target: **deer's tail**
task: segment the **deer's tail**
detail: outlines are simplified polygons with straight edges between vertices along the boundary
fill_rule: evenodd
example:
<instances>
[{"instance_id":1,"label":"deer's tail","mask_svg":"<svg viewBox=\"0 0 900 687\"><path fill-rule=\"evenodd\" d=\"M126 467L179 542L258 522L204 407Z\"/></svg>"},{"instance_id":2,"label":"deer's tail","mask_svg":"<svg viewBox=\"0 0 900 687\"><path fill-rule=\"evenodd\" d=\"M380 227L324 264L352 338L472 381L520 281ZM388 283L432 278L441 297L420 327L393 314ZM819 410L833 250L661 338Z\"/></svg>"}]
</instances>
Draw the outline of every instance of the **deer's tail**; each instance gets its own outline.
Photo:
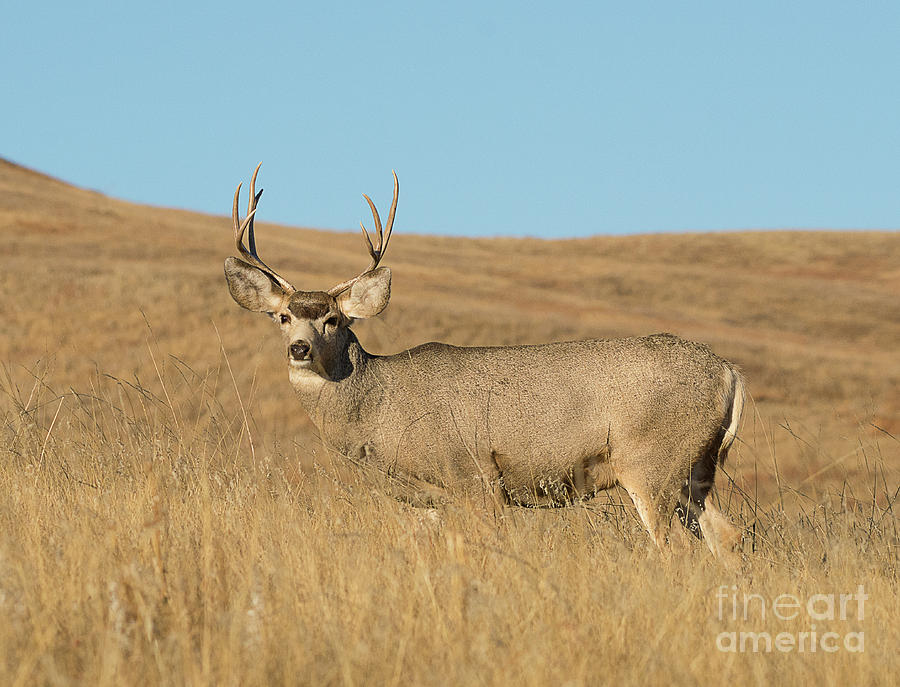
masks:
<instances>
[{"instance_id":1,"label":"deer's tail","mask_svg":"<svg viewBox=\"0 0 900 687\"><path fill-rule=\"evenodd\" d=\"M718 450L717 461L719 465L723 464L728 452L736 437L742 414L745 395L743 376L737 368L729 363L725 363L724 384L726 399L726 416L723 422L724 431Z\"/></svg>"}]
</instances>

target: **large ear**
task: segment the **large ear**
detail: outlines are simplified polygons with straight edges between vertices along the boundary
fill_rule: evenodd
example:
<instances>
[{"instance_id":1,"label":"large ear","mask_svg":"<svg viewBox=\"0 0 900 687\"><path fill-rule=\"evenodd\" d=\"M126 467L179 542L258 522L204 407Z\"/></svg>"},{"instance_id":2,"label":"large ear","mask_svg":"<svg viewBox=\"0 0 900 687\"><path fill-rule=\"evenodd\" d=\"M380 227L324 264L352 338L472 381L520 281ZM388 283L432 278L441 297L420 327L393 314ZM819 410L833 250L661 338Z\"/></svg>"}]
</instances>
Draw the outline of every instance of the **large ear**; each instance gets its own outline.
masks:
<instances>
[{"instance_id":1,"label":"large ear","mask_svg":"<svg viewBox=\"0 0 900 687\"><path fill-rule=\"evenodd\" d=\"M231 295L236 302L244 308L256 312L269 312L278 310L282 305L285 293L284 289L276 283L262 270L234 257L228 257L225 262L225 274Z\"/></svg>"},{"instance_id":2,"label":"large ear","mask_svg":"<svg viewBox=\"0 0 900 687\"><path fill-rule=\"evenodd\" d=\"M386 267L381 267L360 277L349 288L336 298L339 309L348 317L353 318L368 318L378 315L387 305L390 297L391 271Z\"/></svg>"}]
</instances>

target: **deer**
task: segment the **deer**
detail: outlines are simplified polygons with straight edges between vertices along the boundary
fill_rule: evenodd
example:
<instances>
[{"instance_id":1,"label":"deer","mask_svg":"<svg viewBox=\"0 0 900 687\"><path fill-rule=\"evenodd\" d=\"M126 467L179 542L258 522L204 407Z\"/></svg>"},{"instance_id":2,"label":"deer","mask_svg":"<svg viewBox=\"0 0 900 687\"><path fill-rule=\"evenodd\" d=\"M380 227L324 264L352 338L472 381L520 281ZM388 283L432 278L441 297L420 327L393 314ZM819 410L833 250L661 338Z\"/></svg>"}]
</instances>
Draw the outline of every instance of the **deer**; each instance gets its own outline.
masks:
<instances>
[{"instance_id":1,"label":"deer","mask_svg":"<svg viewBox=\"0 0 900 687\"><path fill-rule=\"evenodd\" d=\"M224 268L229 294L242 308L271 316L283 336L290 384L326 446L355 463L404 485L399 497L416 505L432 506L454 496L495 507L555 507L577 503L619 485L630 495L642 524L661 553L671 552L670 525L675 518L705 543L715 557L729 564L740 558L741 533L709 498L716 474L736 438L744 401L744 379L736 366L713 353L708 346L665 333L639 337L558 342L535 345L460 347L432 341L389 356L367 353L352 329L354 320L377 317L389 303L392 271L381 263L391 238L400 185L394 171L393 198L384 228L374 202L364 193L374 221L373 239L362 221L360 225L370 259L363 272L326 290L299 291L259 257L253 226L262 191L255 190L260 163L251 176L247 216L239 218L241 183L235 190L232 213L236 256L226 258Z\"/></svg>"}]
</instances>

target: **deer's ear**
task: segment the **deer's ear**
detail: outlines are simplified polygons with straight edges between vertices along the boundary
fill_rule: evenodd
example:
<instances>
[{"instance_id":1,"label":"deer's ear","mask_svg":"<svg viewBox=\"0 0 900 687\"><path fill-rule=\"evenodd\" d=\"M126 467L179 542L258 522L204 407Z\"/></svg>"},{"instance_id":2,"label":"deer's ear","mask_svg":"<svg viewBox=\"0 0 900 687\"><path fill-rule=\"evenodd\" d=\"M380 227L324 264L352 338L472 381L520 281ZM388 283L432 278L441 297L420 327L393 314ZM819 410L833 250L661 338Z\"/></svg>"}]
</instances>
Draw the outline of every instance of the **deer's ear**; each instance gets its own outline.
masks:
<instances>
[{"instance_id":1,"label":"deer's ear","mask_svg":"<svg viewBox=\"0 0 900 687\"><path fill-rule=\"evenodd\" d=\"M276 311L281 307L285 294L285 290L263 271L237 258L230 257L225 260L225 274L231 296L242 307L255 312L265 312Z\"/></svg>"},{"instance_id":2,"label":"deer's ear","mask_svg":"<svg viewBox=\"0 0 900 687\"><path fill-rule=\"evenodd\" d=\"M345 316L352 318L368 318L378 315L387 305L390 297L391 271L386 267L381 267L358 278L351 287L337 297L338 306Z\"/></svg>"}]
</instances>

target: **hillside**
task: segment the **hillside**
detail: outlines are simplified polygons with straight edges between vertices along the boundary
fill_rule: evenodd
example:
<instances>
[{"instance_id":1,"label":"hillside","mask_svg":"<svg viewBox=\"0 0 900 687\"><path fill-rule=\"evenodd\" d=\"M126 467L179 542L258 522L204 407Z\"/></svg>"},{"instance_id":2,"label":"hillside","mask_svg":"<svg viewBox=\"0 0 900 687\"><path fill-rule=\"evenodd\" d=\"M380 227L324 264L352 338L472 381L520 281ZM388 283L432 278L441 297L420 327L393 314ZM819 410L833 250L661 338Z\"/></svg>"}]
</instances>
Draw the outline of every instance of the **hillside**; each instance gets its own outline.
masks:
<instances>
[{"instance_id":1,"label":"hillside","mask_svg":"<svg viewBox=\"0 0 900 687\"><path fill-rule=\"evenodd\" d=\"M404 225L402 203L386 263L394 272L392 304L379 319L356 326L363 343L375 353L394 352L432 339L461 344L500 344L668 332L705 342L744 369L753 399L746 411L742 445L728 469L740 484L772 499L777 479L815 495L845 485L865 497L868 457L881 454L896 487L900 423L900 234L883 232L756 232L606 237L560 241L525 239L457 239L416 234L429 228ZM222 371L223 348L253 420L258 451L293 443L302 463L316 454L312 430L288 387L280 342L268 321L239 309L227 295L221 262L233 252L230 219L130 204L72 186L0 160L0 359L13 382L26 387L33 372L54 389L88 391L101 375L158 386L157 368L192 370L199 378ZM262 200L257 227L261 255L302 289L325 288L358 272L367 260L358 232L334 233L268 225ZM168 390L178 403L190 404L191 384L186 376L182 387ZM229 212L232 189L222 188L222 212ZM233 403L233 393L222 393L222 404Z\"/></svg>"},{"instance_id":2,"label":"hillside","mask_svg":"<svg viewBox=\"0 0 900 687\"><path fill-rule=\"evenodd\" d=\"M705 684L711 675L728 684L883 684L899 670L897 499L900 473L900 234L782 232L616 237L569 241L448 239L417 235L399 216L387 263L394 268L393 301L382 316L357 327L362 341L373 352L395 351L429 340L491 344L668 331L706 342L745 369L751 396L737 443L713 497L742 533L740 563L728 569L713 559L707 547L675 526L662 550L652 545L628 496L616 488L574 508L488 510L474 500L451 499L439 509L413 508L390 497L381 478L324 452L287 384L283 346L268 319L240 310L227 293L221 263L232 251L230 219L127 204L0 161L0 685L242 684L590 685ZM259 224L261 254L301 288L325 288L357 272L367 263L360 237ZM223 211L228 211L231 189L223 189Z\"/></svg>"}]
</instances>

